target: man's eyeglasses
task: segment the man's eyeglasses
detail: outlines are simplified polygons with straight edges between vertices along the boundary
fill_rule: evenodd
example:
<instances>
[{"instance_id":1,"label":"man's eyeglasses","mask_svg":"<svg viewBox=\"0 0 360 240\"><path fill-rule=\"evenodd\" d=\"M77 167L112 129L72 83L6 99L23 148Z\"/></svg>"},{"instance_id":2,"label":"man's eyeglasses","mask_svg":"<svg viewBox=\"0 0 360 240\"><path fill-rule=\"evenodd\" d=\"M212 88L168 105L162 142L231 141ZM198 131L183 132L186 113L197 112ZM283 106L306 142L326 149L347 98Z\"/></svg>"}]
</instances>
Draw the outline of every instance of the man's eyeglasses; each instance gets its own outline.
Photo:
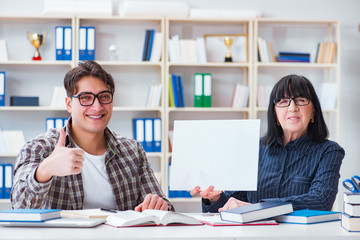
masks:
<instances>
[{"instance_id":1,"label":"man's eyeglasses","mask_svg":"<svg viewBox=\"0 0 360 240\"><path fill-rule=\"evenodd\" d=\"M94 103L96 98L98 99L101 104L110 104L113 100L113 94L111 91L105 90L96 94L89 92L84 92L77 95L74 95L71 97L78 98L81 106L90 106Z\"/></svg>"},{"instance_id":2,"label":"man's eyeglasses","mask_svg":"<svg viewBox=\"0 0 360 240\"><path fill-rule=\"evenodd\" d=\"M281 107L279 108L287 107L289 106L292 100L293 100L296 105L299 106L304 106L309 104L310 102L310 98L304 97L298 97L294 98L277 98L273 100L274 103L276 107Z\"/></svg>"}]
</instances>

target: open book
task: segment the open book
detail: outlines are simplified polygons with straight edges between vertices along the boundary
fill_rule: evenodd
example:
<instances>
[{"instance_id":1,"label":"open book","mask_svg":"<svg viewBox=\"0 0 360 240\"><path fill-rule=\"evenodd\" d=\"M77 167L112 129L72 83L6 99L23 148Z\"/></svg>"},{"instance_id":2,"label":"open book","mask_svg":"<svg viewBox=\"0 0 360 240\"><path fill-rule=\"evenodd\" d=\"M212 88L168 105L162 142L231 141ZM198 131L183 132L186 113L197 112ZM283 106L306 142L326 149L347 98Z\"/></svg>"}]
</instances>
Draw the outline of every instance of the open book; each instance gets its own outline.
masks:
<instances>
[{"instance_id":1,"label":"open book","mask_svg":"<svg viewBox=\"0 0 360 240\"><path fill-rule=\"evenodd\" d=\"M145 226L160 225L165 225L163 226L170 225L202 225L202 223L195 218L182 214L174 212L168 211L147 209L142 212L133 211L133 210L122 211L115 214L111 215L106 218L106 224L115 227Z\"/></svg>"}]
</instances>

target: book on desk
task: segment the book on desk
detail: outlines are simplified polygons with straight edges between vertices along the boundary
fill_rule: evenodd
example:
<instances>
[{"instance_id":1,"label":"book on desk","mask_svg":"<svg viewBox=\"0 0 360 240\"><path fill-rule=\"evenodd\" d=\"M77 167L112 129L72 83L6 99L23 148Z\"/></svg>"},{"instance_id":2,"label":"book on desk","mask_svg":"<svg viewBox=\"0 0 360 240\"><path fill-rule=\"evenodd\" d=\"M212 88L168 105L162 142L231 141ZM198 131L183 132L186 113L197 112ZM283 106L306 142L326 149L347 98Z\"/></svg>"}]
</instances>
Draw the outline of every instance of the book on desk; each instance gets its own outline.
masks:
<instances>
[{"instance_id":1,"label":"book on desk","mask_svg":"<svg viewBox=\"0 0 360 240\"><path fill-rule=\"evenodd\" d=\"M269 201L267 202L263 202L247 205L240 207L222 211L220 212L221 220L241 223L245 223L255 221L266 219L293 212L293 208L291 203L280 201Z\"/></svg>"},{"instance_id":2,"label":"book on desk","mask_svg":"<svg viewBox=\"0 0 360 240\"><path fill-rule=\"evenodd\" d=\"M61 216L60 214L61 210L57 209L10 209L12 210L8 210L0 211L0 222L41 222L52 219L60 218Z\"/></svg>"},{"instance_id":3,"label":"book on desk","mask_svg":"<svg viewBox=\"0 0 360 240\"><path fill-rule=\"evenodd\" d=\"M340 212L314 210L305 209L301 210L298 210L288 214L276 217L275 218L276 222L286 223L307 224L319 223L323 222L334 221L340 220Z\"/></svg>"}]
</instances>

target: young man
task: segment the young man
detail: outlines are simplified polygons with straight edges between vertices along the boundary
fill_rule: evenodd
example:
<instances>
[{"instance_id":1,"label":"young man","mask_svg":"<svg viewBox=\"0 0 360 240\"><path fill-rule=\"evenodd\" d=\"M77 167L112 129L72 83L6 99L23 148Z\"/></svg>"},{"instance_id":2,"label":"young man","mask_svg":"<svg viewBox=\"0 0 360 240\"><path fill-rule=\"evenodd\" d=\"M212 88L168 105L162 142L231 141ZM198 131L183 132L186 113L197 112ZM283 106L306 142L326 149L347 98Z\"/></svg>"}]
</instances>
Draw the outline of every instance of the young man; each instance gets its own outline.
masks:
<instances>
[{"instance_id":1,"label":"young man","mask_svg":"<svg viewBox=\"0 0 360 240\"><path fill-rule=\"evenodd\" d=\"M100 65L93 61L80 62L78 66L72 69L65 75L64 84L67 94L65 101L67 109L71 116L66 127L60 130L52 129L41 135L28 141L20 152L15 165L14 176L14 184L11 196L11 201L13 208L42 208L65 209L108 208L120 210L134 209L138 211L149 209L174 210L170 202L166 199L159 186L150 167L141 144L132 139L121 137L109 130L107 126L112 114L113 98L115 87L112 76L102 69Z\"/></svg>"}]
</instances>

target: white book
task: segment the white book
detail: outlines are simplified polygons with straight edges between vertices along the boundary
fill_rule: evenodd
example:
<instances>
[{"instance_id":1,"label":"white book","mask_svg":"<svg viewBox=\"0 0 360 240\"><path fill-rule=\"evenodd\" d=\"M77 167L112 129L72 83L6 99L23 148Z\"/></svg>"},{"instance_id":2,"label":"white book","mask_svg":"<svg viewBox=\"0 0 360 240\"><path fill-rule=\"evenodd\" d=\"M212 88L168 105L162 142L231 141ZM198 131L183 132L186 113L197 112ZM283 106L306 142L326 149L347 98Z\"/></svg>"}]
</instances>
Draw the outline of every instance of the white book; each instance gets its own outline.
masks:
<instances>
[{"instance_id":1,"label":"white book","mask_svg":"<svg viewBox=\"0 0 360 240\"><path fill-rule=\"evenodd\" d=\"M319 99L321 106L322 110L331 110L335 108L336 108L337 92L337 84L335 83L327 82L323 82L325 83L321 83L319 93Z\"/></svg>"},{"instance_id":2,"label":"white book","mask_svg":"<svg viewBox=\"0 0 360 240\"><path fill-rule=\"evenodd\" d=\"M206 52L205 42L204 38L200 37L198 38L196 38L198 54L198 62L201 63L207 63L207 59Z\"/></svg>"},{"instance_id":3,"label":"white book","mask_svg":"<svg viewBox=\"0 0 360 240\"><path fill-rule=\"evenodd\" d=\"M155 100L154 107L159 107L161 103L162 87L162 86L160 83L157 87L155 96Z\"/></svg>"},{"instance_id":4,"label":"white book","mask_svg":"<svg viewBox=\"0 0 360 240\"><path fill-rule=\"evenodd\" d=\"M1 128L0 131L0 153L3 154L8 153L9 151L7 147L7 145L5 141L5 139L3 135ZM0 180L2 180L1 178Z\"/></svg>"},{"instance_id":5,"label":"white book","mask_svg":"<svg viewBox=\"0 0 360 240\"><path fill-rule=\"evenodd\" d=\"M159 32L156 32L154 36L153 45L150 60L152 62L159 62L161 58L162 52L163 38L163 34Z\"/></svg>"},{"instance_id":6,"label":"white book","mask_svg":"<svg viewBox=\"0 0 360 240\"><path fill-rule=\"evenodd\" d=\"M239 108L240 106L240 94L241 88L240 84L236 84L235 87L234 97L232 107L235 108Z\"/></svg>"},{"instance_id":7,"label":"white book","mask_svg":"<svg viewBox=\"0 0 360 240\"><path fill-rule=\"evenodd\" d=\"M53 89L53 93L51 102L50 107L55 108L66 108L65 100L66 96L67 96L66 91L63 86L55 86Z\"/></svg>"},{"instance_id":8,"label":"white book","mask_svg":"<svg viewBox=\"0 0 360 240\"><path fill-rule=\"evenodd\" d=\"M360 204L356 204L344 203L344 213L345 213L351 216L360 217Z\"/></svg>"},{"instance_id":9,"label":"white book","mask_svg":"<svg viewBox=\"0 0 360 240\"><path fill-rule=\"evenodd\" d=\"M155 107L155 106L156 97L158 89L158 85L153 85L153 91L151 92L150 107L153 107L151 108Z\"/></svg>"},{"instance_id":10,"label":"white book","mask_svg":"<svg viewBox=\"0 0 360 240\"><path fill-rule=\"evenodd\" d=\"M258 62L266 62L266 57L263 45L263 41L261 37L258 37L258 49L260 57L260 61Z\"/></svg>"},{"instance_id":11,"label":"white book","mask_svg":"<svg viewBox=\"0 0 360 240\"><path fill-rule=\"evenodd\" d=\"M202 223L195 218L190 216L170 211L148 209L141 212L139 212L132 210L122 211L110 216L106 217L106 224L115 227L143 226L156 225L165 225L174 224L179 225L177 224L184 225L202 225Z\"/></svg>"},{"instance_id":12,"label":"white book","mask_svg":"<svg viewBox=\"0 0 360 240\"><path fill-rule=\"evenodd\" d=\"M148 90L147 97L145 105L145 107L151 107L151 101L153 94L154 89L154 85L150 85L152 86L149 86Z\"/></svg>"},{"instance_id":13,"label":"white book","mask_svg":"<svg viewBox=\"0 0 360 240\"><path fill-rule=\"evenodd\" d=\"M241 98L240 107L245 108L246 108L248 104L249 94L249 87L247 86L242 85L241 88Z\"/></svg>"},{"instance_id":14,"label":"white book","mask_svg":"<svg viewBox=\"0 0 360 240\"><path fill-rule=\"evenodd\" d=\"M356 204L360 204L360 193L344 192L344 201L345 203Z\"/></svg>"},{"instance_id":15,"label":"white book","mask_svg":"<svg viewBox=\"0 0 360 240\"><path fill-rule=\"evenodd\" d=\"M181 54L180 46L179 37L178 35L174 35L169 41L169 52L170 62L175 63L179 63L183 62Z\"/></svg>"},{"instance_id":16,"label":"white book","mask_svg":"<svg viewBox=\"0 0 360 240\"><path fill-rule=\"evenodd\" d=\"M8 61L8 54L6 40L0 39L0 61Z\"/></svg>"}]
</instances>

